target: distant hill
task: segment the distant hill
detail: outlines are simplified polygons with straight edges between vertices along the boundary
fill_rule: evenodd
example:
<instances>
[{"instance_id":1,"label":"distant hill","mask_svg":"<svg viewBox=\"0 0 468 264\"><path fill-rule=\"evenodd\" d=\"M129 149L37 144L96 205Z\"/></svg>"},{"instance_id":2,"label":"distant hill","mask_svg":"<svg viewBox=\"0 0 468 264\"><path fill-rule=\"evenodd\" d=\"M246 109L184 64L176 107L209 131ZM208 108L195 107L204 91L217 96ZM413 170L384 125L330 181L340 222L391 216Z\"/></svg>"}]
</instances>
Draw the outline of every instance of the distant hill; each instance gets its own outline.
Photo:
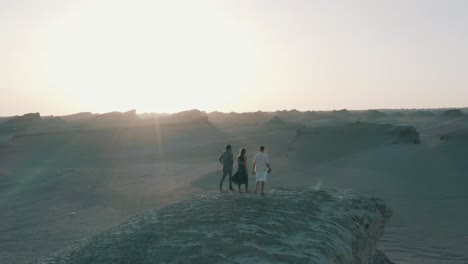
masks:
<instances>
[{"instance_id":1,"label":"distant hill","mask_svg":"<svg viewBox=\"0 0 468 264\"><path fill-rule=\"evenodd\" d=\"M39 113L31 113L21 116L13 117L6 121L0 124L0 133L4 136L13 137L11 136L22 134L49 133L60 130L67 125L65 121L59 117L51 116L47 116L41 117Z\"/></svg>"},{"instance_id":2,"label":"distant hill","mask_svg":"<svg viewBox=\"0 0 468 264\"><path fill-rule=\"evenodd\" d=\"M387 115L383 112L378 110L368 110L363 113L363 117L367 120L376 120L384 117Z\"/></svg>"},{"instance_id":3,"label":"distant hill","mask_svg":"<svg viewBox=\"0 0 468 264\"><path fill-rule=\"evenodd\" d=\"M12 117L0 117L0 124L14 118L16 118L16 116Z\"/></svg>"},{"instance_id":4,"label":"distant hill","mask_svg":"<svg viewBox=\"0 0 468 264\"><path fill-rule=\"evenodd\" d=\"M354 115L351 112L346 109L342 109L340 110L333 110L333 114L338 117L347 118L351 117Z\"/></svg>"},{"instance_id":5,"label":"distant hill","mask_svg":"<svg viewBox=\"0 0 468 264\"><path fill-rule=\"evenodd\" d=\"M126 112L117 112L117 111L100 114L94 114L86 112L82 113L78 113L73 115L67 116L62 116L63 119L70 122L78 124L85 127L98 128L105 128L118 127L133 126L138 124L139 119L136 114L136 110L131 110Z\"/></svg>"},{"instance_id":6,"label":"distant hill","mask_svg":"<svg viewBox=\"0 0 468 264\"><path fill-rule=\"evenodd\" d=\"M93 121L98 122L117 121L127 121L137 119L136 110L129 110L131 111L123 112L112 112L101 114L94 115L92 118Z\"/></svg>"},{"instance_id":7,"label":"distant hill","mask_svg":"<svg viewBox=\"0 0 468 264\"><path fill-rule=\"evenodd\" d=\"M452 110L447 110L442 113L442 117L447 118L456 118L463 117L464 115L464 113L459 109L450 109Z\"/></svg>"},{"instance_id":8,"label":"distant hill","mask_svg":"<svg viewBox=\"0 0 468 264\"><path fill-rule=\"evenodd\" d=\"M65 124L66 122L61 118L57 116L44 116L46 117L42 117L43 123L49 125L56 125Z\"/></svg>"},{"instance_id":9,"label":"distant hill","mask_svg":"<svg viewBox=\"0 0 468 264\"><path fill-rule=\"evenodd\" d=\"M287 123L282 120L282 119L277 116L274 117L266 122L265 125L265 126L270 127L283 127L288 125Z\"/></svg>"},{"instance_id":10,"label":"distant hill","mask_svg":"<svg viewBox=\"0 0 468 264\"><path fill-rule=\"evenodd\" d=\"M370 123L357 122L343 125L317 127L298 129L296 136L291 143L290 149L294 158L291 159L295 162L304 163L328 161L332 160L371 149L393 144L420 144L420 136L418 132L414 127L408 126L401 126L385 125Z\"/></svg>"},{"instance_id":11,"label":"distant hill","mask_svg":"<svg viewBox=\"0 0 468 264\"><path fill-rule=\"evenodd\" d=\"M418 111L410 111L408 112L408 116L412 117L421 118L434 117L436 114L434 112L421 110L416 110Z\"/></svg>"},{"instance_id":12,"label":"distant hill","mask_svg":"<svg viewBox=\"0 0 468 264\"><path fill-rule=\"evenodd\" d=\"M16 116L8 118L8 120L0 123L0 134L8 135L10 136L20 132L32 129L43 125L43 121L41 118L39 113L31 113L21 116Z\"/></svg>"},{"instance_id":13,"label":"distant hill","mask_svg":"<svg viewBox=\"0 0 468 264\"><path fill-rule=\"evenodd\" d=\"M215 126L220 127L234 127L251 126L255 126L259 124L267 121L272 118L272 113L258 111L256 112L238 113L234 112L228 113L216 112L208 113L207 115L209 119Z\"/></svg>"},{"instance_id":14,"label":"distant hill","mask_svg":"<svg viewBox=\"0 0 468 264\"><path fill-rule=\"evenodd\" d=\"M285 110L273 112L271 113L273 117L278 117L282 120L287 123L296 123L300 122L304 120L304 113L299 111L295 109L291 110Z\"/></svg>"},{"instance_id":15,"label":"distant hill","mask_svg":"<svg viewBox=\"0 0 468 264\"><path fill-rule=\"evenodd\" d=\"M82 112L78 113L69 115L61 116L62 119L69 122L76 122L83 121L91 119L94 115L90 112Z\"/></svg>"},{"instance_id":16,"label":"distant hill","mask_svg":"<svg viewBox=\"0 0 468 264\"><path fill-rule=\"evenodd\" d=\"M38 124L42 122L42 120L39 113L31 113L20 116L11 119L7 121L6 122L7 125L14 126L20 125L23 126L29 126Z\"/></svg>"},{"instance_id":17,"label":"distant hill","mask_svg":"<svg viewBox=\"0 0 468 264\"><path fill-rule=\"evenodd\" d=\"M162 113L141 113L143 114L138 114L138 117L141 119L158 119L162 117L168 116L170 114Z\"/></svg>"},{"instance_id":18,"label":"distant hill","mask_svg":"<svg viewBox=\"0 0 468 264\"><path fill-rule=\"evenodd\" d=\"M188 123L193 122L208 121L208 117L206 113L196 109L185 111L184 111L162 117L159 119L161 123Z\"/></svg>"}]
</instances>

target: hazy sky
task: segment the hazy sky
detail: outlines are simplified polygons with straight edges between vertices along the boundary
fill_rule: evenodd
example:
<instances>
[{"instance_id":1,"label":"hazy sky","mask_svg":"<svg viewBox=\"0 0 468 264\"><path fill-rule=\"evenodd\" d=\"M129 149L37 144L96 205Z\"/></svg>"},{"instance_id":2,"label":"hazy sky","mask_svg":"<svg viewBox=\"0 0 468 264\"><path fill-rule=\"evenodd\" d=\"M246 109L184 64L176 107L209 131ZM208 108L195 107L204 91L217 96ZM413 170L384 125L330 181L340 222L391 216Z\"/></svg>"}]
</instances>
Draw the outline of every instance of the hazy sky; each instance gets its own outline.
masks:
<instances>
[{"instance_id":1,"label":"hazy sky","mask_svg":"<svg viewBox=\"0 0 468 264\"><path fill-rule=\"evenodd\" d=\"M468 1L394 0L351 0L347 1L281 0L154 1L146 0L119 1L115 0L21 0L0 0L0 116L38 112L44 115L73 113L81 111L102 112L136 109L140 112L173 112L195 108L207 111L247 111L289 109L309 110L318 109L342 109L454 107L467 106L468 90Z\"/></svg>"}]
</instances>

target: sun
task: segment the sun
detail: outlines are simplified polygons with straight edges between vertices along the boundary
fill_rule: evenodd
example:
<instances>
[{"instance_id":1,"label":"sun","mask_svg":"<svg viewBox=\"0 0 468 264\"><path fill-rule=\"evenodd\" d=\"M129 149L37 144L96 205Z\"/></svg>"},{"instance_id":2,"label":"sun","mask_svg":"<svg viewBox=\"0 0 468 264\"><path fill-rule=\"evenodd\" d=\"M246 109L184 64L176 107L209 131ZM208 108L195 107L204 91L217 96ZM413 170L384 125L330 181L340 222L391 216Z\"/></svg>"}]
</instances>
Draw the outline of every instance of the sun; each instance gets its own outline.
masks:
<instances>
[{"instance_id":1,"label":"sun","mask_svg":"<svg viewBox=\"0 0 468 264\"><path fill-rule=\"evenodd\" d=\"M85 1L72 7L60 17L56 17L48 35L42 37L40 48L40 67L47 82L72 97L87 109L94 109L99 112L137 108L139 112L155 111L160 112L172 112L193 108L225 110L244 97L255 84L255 72L258 65L258 50L257 41L247 28L243 28L236 18L227 14L221 5L210 1L184 1L183 6L177 1L132 1L132 5L118 1Z\"/></svg>"}]
</instances>

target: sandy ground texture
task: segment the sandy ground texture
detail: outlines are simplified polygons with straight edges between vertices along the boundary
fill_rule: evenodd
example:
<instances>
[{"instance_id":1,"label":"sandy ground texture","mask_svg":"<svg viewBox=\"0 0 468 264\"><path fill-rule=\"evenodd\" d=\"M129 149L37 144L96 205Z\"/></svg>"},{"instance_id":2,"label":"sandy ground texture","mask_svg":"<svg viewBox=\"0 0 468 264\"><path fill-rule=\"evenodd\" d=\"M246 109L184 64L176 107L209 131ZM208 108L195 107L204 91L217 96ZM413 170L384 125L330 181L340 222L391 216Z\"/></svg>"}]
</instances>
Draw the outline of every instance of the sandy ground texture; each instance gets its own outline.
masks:
<instances>
[{"instance_id":1,"label":"sandy ground texture","mask_svg":"<svg viewBox=\"0 0 468 264\"><path fill-rule=\"evenodd\" d=\"M391 215L391 210L379 199L360 196L348 191L330 191L307 189L292 189L280 188L272 189L264 196L245 193L208 193L190 198L160 209L150 210L122 225L78 243L48 258L43 259L34 263L41 264L142 263L334 263L391 264L376 248L376 243L383 233L384 225Z\"/></svg>"}]
</instances>

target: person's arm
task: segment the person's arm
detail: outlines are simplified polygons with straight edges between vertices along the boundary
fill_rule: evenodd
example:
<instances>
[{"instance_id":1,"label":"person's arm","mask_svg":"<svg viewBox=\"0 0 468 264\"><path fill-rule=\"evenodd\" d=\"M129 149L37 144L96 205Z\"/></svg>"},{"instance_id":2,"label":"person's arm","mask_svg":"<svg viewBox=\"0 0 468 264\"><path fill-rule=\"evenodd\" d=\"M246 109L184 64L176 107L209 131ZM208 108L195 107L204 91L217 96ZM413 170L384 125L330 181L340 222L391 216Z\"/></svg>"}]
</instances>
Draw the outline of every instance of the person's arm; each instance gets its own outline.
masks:
<instances>
[{"instance_id":1,"label":"person's arm","mask_svg":"<svg viewBox=\"0 0 468 264\"><path fill-rule=\"evenodd\" d=\"M253 160L252 174L255 174L255 170L256 162L255 156Z\"/></svg>"},{"instance_id":2,"label":"person's arm","mask_svg":"<svg viewBox=\"0 0 468 264\"><path fill-rule=\"evenodd\" d=\"M223 158L223 154L221 154L221 156L219 158L220 163L224 165Z\"/></svg>"},{"instance_id":3,"label":"person's arm","mask_svg":"<svg viewBox=\"0 0 468 264\"><path fill-rule=\"evenodd\" d=\"M233 165L234 163L234 157L231 151L229 156L230 164Z\"/></svg>"},{"instance_id":4,"label":"person's arm","mask_svg":"<svg viewBox=\"0 0 468 264\"><path fill-rule=\"evenodd\" d=\"M244 164L247 176L249 174L248 167L247 157L246 159L245 157L245 164Z\"/></svg>"},{"instance_id":5,"label":"person's arm","mask_svg":"<svg viewBox=\"0 0 468 264\"><path fill-rule=\"evenodd\" d=\"M267 156L266 163L268 169L268 173L270 173L272 169L271 169L270 165L270 161L268 157Z\"/></svg>"}]
</instances>

